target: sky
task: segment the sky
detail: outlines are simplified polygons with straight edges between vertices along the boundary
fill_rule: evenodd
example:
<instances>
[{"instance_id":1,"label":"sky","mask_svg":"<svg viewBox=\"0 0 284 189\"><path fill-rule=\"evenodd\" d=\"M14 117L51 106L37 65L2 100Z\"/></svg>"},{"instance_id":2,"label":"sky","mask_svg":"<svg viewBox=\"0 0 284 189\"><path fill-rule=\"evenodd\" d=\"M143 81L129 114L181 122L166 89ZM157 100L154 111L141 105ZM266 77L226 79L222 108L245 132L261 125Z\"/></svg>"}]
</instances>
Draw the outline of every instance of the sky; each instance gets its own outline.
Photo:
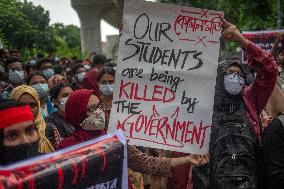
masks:
<instances>
[{"instance_id":1,"label":"sky","mask_svg":"<svg viewBox=\"0 0 284 189\"><path fill-rule=\"evenodd\" d=\"M80 22L77 14L73 8L71 6L71 0L28 0L34 3L33 4L37 5L41 5L44 9L49 11L50 17L50 24L52 24L58 22L64 23L64 25L67 25L72 24L77 26L80 27ZM119 30L115 28L106 22L102 20L101 23L101 27L102 41L106 41L106 36L108 35L119 34Z\"/></svg>"},{"instance_id":2,"label":"sky","mask_svg":"<svg viewBox=\"0 0 284 189\"><path fill-rule=\"evenodd\" d=\"M36 5L41 5L44 9L49 11L50 17L50 24L57 23L55 22L60 22L66 25L72 24L77 26L80 27L80 22L77 14L73 8L71 6L71 0L28 0L34 3ZM106 36L109 35L119 34L119 30L115 28L103 20L101 22L101 29L102 41L106 41ZM156 1L154 0L149 0L152 1Z\"/></svg>"}]
</instances>

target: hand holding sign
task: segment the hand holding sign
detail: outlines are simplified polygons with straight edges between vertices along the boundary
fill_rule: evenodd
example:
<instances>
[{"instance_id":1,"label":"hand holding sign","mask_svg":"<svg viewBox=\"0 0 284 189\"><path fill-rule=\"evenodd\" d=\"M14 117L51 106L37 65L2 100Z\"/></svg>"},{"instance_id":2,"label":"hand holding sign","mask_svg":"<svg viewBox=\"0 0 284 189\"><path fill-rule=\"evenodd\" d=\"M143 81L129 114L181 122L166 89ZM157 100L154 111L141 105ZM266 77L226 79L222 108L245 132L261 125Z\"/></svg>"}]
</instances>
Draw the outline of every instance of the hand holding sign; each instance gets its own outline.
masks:
<instances>
[{"instance_id":1,"label":"hand holding sign","mask_svg":"<svg viewBox=\"0 0 284 189\"><path fill-rule=\"evenodd\" d=\"M171 168L176 167L183 164L192 164L193 166L197 166L202 165L206 163L208 163L209 159L209 155L208 154L204 155L201 155L194 154L184 157L177 158L173 158L171 162Z\"/></svg>"},{"instance_id":2,"label":"hand holding sign","mask_svg":"<svg viewBox=\"0 0 284 189\"><path fill-rule=\"evenodd\" d=\"M223 33L222 34L221 38L222 38L239 43L241 47L243 47L245 50L249 42L245 37L242 36L242 35L236 27L236 26L227 21L223 18L221 18L222 24L223 24L223 28L225 29Z\"/></svg>"}]
</instances>

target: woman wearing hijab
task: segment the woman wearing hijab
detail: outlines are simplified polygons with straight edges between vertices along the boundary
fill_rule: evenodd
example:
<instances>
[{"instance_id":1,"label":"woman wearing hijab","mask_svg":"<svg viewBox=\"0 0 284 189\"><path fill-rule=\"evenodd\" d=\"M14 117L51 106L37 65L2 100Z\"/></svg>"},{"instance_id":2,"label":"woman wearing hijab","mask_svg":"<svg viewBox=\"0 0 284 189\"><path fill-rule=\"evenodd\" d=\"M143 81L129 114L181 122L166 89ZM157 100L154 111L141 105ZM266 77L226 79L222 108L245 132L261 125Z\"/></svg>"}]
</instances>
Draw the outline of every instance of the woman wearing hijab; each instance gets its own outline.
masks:
<instances>
[{"instance_id":1,"label":"woman wearing hijab","mask_svg":"<svg viewBox=\"0 0 284 189\"><path fill-rule=\"evenodd\" d=\"M193 169L193 187L199 189L207 188L210 182L210 188L214 189L229 188L255 188L259 187L260 175L260 169L259 162L261 158L259 149L260 143L260 134L261 130L259 118L261 112L264 108L274 88L277 77L277 66L273 56L245 38L234 25L221 18L225 30L222 34L222 38L232 41L237 42L243 49L248 59L248 66L256 71L256 77L253 83L249 86L245 86L245 73L242 65L234 60L230 59L218 64L214 101L212 125L210 138L209 149L210 156L209 169ZM192 188L191 182L189 182L188 189Z\"/></svg>"},{"instance_id":2,"label":"woman wearing hijab","mask_svg":"<svg viewBox=\"0 0 284 189\"><path fill-rule=\"evenodd\" d=\"M54 151L54 147L50 141L46 136L46 127L47 127L43 118L39 110L40 110L40 100L38 95L35 89L29 86L23 85L22 85L13 89L10 95L10 98L24 103L29 105L31 107L33 114L35 118L35 125L39 135L39 152L45 153L49 153ZM47 130L54 130L53 126L52 128Z\"/></svg>"},{"instance_id":3,"label":"woman wearing hijab","mask_svg":"<svg viewBox=\"0 0 284 189\"><path fill-rule=\"evenodd\" d=\"M66 103L65 108L65 118L66 122L73 126L75 130L72 135L66 138L59 143L58 149L60 149L83 142L106 134L105 123L105 115L103 109L102 104L100 100L97 96L97 92L90 90L85 89L81 89L74 92L70 95ZM128 146L128 162L129 168L136 172L140 172L146 174L161 176L168 176L171 172L171 168L178 166L182 164L193 164L197 165L208 161L208 157L204 156L200 156L192 155L186 157L174 158L157 158L149 156L143 153L133 146Z\"/></svg>"},{"instance_id":4,"label":"woman wearing hijab","mask_svg":"<svg viewBox=\"0 0 284 189\"><path fill-rule=\"evenodd\" d=\"M106 134L105 127L105 116L104 112L100 108L101 102L98 97L100 95L96 91L84 89L81 89L74 92L69 96L65 106L65 121L72 126L75 130L71 135L59 143L58 149L60 149L76 144L95 138L102 135ZM95 119L97 115L99 119Z\"/></svg>"},{"instance_id":5,"label":"woman wearing hijab","mask_svg":"<svg viewBox=\"0 0 284 189\"><path fill-rule=\"evenodd\" d=\"M34 117L30 107L22 103L12 100L6 100L0 103L0 155L0 165L4 165L12 163L39 155L38 150L39 140L39 136L36 130L34 122Z\"/></svg>"},{"instance_id":6,"label":"woman wearing hijab","mask_svg":"<svg viewBox=\"0 0 284 189\"><path fill-rule=\"evenodd\" d=\"M108 125L111 111L113 96L114 87L115 77L115 70L111 67L102 67L99 71L96 78L99 88L104 109L105 109L106 117L106 125Z\"/></svg>"},{"instance_id":7,"label":"woman wearing hijab","mask_svg":"<svg viewBox=\"0 0 284 189\"><path fill-rule=\"evenodd\" d=\"M95 91L99 91L99 89L97 81L97 76L98 72L97 69L91 69L93 70L89 70L84 77L83 82L82 84L84 89L95 90Z\"/></svg>"}]
</instances>

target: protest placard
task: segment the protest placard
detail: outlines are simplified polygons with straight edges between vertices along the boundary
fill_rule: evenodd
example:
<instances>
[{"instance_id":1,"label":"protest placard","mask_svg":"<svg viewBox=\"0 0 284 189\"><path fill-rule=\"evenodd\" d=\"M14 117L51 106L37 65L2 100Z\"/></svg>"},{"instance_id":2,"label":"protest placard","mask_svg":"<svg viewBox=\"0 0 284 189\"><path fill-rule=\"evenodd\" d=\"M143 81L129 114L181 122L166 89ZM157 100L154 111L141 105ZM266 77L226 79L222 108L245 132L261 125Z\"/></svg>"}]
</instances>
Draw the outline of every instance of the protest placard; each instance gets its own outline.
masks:
<instances>
[{"instance_id":1,"label":"protest placard","mask_svg":"<svg viewBox=\"0 0 284 189\"><path fill-rule=\"evenodd\" d=\"M279 32L284 32L284 30L267 30L265 31L246 31L242 32L243 36L249 40L260 46L262 48L268 51L271 51L275 43L276 39L276 33ZM247 58L246 58L244 53L242 50L242 62L246 63L247 62ZM281 41L282 45L284 45L284 41Z\"/></svg>"},{"instance_id":2,"label":"protest placard","mask_svg":"<svg viewBox=\"0 0 284 189\"><path fill-rule=\"evenodd\" d=\"M109 127L110 132L120 128L130 140L130 144L147 147L184 152L199 153L207 153L212 119L213 105L213 99L215 88L216 73L218 61L220 42L219 38L222 30L220 19L224 14L221 12L203 9L132 0L126 0L124 6L122 35L120 39L119 56L119 63L117 69L113 103Z\"/></svg>"},{"instance_id":3,"label":"protest placard","mask_svg":"<svg viewBox=\"0 0 284 189\"><path fill-rule=\"evenodd\" d=\"M127 166L127 151L126 142L122 132L117 130L116 133L112 135L108 135L92 140L52 153L36 157L29 160L10 165L3 167L0 166L0 188L3 189L43 189L47 188L58 189L68 189L72 188L77 189L128 189Z\"/></svg>"}]
</instances>

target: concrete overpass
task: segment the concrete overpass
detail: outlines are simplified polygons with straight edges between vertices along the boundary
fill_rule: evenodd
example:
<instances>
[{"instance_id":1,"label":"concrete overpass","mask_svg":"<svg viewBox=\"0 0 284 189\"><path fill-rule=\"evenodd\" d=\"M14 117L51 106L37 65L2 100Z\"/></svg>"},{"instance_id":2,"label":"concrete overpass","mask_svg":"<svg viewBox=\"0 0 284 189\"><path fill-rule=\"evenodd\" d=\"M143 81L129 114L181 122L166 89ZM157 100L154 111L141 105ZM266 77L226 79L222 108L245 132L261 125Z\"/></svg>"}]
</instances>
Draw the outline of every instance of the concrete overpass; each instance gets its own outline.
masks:
<instances>
[{"instance_id":1,"label":"concrete overpass","mask_svg":"<svg viewBox=\"0 0 284 189\"><path fill-rule=\"evenodd\" d=\"M93 52L102 53L101 38L101 32L100 23L101 19L105 20L114 27L119 28L122 21L123 7L123 0L71 0L71 5L76 11L79 17L81 25L81 42L82 52Z\"/></svg>"}]
</instances>

